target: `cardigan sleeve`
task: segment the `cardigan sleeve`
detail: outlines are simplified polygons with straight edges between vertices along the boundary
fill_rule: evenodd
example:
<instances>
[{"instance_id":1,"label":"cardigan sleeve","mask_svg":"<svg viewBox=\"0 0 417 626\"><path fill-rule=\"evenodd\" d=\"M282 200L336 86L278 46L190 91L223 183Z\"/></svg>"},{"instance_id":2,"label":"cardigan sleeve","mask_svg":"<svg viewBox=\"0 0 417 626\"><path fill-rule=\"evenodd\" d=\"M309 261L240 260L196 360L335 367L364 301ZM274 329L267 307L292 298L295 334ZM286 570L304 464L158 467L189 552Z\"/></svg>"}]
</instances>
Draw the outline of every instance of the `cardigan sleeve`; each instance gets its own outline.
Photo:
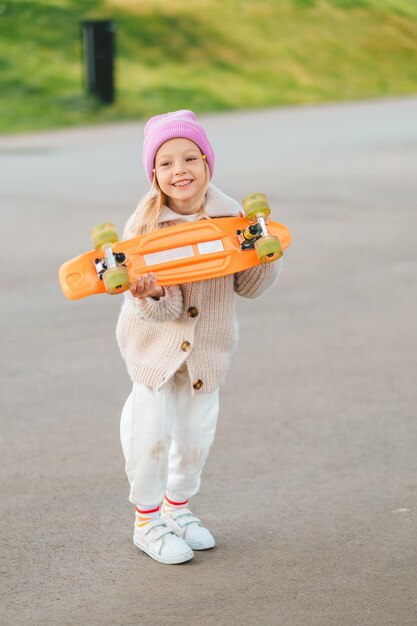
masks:
<instances>
[{"instance_id":1,"label":"cardigan sleeve","mask_svg":"<svg viewBox=\"0 0 417 626\"><path fill-rule=\"evenodd\" d=\"M276 280L281 272L282 264L282 258L277 261L259 265L235 274L234 283L234 289L237 294L243 297L250 298L254 298L259 296L267 290Z\"/></svg>"},{"instance_id":2,"label":"cardigan sleeve","mask_svg":"<svg viewBox=\"0 0 417 626\"><path fill-rule=\"evenodd\" d=\"M132 296L129 291L125 292L126 305L129 306L137 317L151 321L162 322L172 320L179 318L183 311L183 301L182 292L179 286L164 286L165 295L157 300L149 297L139 299Z\"/></svg>"}]
</instances>

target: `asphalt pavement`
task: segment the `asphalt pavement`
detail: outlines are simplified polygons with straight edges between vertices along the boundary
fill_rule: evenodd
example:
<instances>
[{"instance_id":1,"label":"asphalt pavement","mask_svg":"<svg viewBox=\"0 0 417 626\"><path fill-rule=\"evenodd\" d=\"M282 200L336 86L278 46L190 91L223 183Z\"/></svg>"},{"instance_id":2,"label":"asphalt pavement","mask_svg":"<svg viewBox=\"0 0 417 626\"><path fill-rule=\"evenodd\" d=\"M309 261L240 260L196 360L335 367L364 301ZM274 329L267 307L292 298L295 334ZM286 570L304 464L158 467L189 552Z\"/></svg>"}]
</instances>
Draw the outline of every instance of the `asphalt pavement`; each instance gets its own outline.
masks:
<instances>
[{"instance_id":1,"label":"asphalt pavement","mask_svg":"<svg viewBox=\"0 0 417 626\"><path fill-rule=\"evenodd\" d=\"M89 229L98 223L112 220L120 231L147 186L141 163L142 121L0 138L0 199L2 222L2 300L1 493L2 593L0 623L5 625L160 626L417 626L417 400L416 395L417 353L417 98L411 98L218 114L201 117L216 152L215 184L237 199L260 190L268 195L275 219L286 224L294 235L279 282L257 300L237 299L241 338L222 393L218 433L203 476L202 489L191 505L217 538L216 549L196 554L192 562L179 566L158 565L132 544L133 513L119 440L119 416L131 385L115 341L115 326L121 299L104 295L73 302L64 299L57 281L58 266L66 260L90 248Z\"/></svg>"}]
</instances>

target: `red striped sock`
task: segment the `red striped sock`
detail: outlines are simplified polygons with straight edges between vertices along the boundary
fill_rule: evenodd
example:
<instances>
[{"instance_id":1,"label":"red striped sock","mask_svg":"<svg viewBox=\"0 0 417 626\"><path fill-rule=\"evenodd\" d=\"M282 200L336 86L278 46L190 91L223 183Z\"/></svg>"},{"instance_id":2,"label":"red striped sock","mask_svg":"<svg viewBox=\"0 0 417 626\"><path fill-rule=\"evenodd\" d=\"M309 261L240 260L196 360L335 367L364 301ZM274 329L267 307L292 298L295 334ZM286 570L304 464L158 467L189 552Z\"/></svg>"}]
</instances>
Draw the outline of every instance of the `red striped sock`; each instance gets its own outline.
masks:
<instances>
[{"instance_id":1,"label":"red striped sock","mask_svg":"<svg viewBox=\"0 0 417 626\"><path fill-rule=\"evenodd\" d=\"M178 509L187 507L189 500L175 501L174 500L170 498L165 494L164 499L162 505L162 513L166 514L173 511L178 510Z\"/></svg>"},{"instance_id":2,"label":"red striped sock","mask_svg":"<svg viewBox=\"0 0 417 626\"><path fill-rule=\"evenodd\" d=\"M160 505L149 506L137 504L136 509L136 524L138 528L141 528L147 524L151 521L160 517Z\"/></svg>"}]
</instances>

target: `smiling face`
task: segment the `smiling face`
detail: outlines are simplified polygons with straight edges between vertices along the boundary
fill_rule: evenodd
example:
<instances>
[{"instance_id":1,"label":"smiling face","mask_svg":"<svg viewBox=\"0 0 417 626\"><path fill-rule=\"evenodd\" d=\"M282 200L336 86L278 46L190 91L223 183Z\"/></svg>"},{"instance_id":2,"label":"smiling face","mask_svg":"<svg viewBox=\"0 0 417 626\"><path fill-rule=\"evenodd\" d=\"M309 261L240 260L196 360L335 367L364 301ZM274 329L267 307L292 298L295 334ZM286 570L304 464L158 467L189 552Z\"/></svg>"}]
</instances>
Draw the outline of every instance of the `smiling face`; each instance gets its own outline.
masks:
<instances>
[{"instance_id":1,"label":"smiling face","mask_svg":"<svg viewBox=\"0 0 417 626\"><path fill-rule=\"evenodd\" d=\"M175 138L166 142L158 149L155 159L155 174L160 188L167 197L170 208L176 212L184 215L196 213L201 206L206 183L206 168L202 153L199 148L193 141L183 138Z\"/></svg>"}]
</instances>

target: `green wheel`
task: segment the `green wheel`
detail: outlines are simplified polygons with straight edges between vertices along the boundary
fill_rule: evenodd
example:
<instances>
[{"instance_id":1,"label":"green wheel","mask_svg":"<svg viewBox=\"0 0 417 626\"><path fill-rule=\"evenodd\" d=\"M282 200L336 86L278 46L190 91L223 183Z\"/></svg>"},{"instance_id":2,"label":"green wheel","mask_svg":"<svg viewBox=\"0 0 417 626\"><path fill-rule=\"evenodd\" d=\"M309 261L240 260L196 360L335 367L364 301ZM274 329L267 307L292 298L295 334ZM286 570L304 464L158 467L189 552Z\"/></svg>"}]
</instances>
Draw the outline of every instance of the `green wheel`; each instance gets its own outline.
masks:
<instances>
[{"instance_id":1,"label":"green wheel","mask_svg":"<svg viewBox=\"0 0 417 626\"><path fill-rule=\"evenodd\" d=\"M114 224L110 223L105 223L96 226L91 230L91 234L92 240L96 250L101 249L104 245L108 244L112 244L118 241L118 236Z\"/></svg>"},{"instance_id":2,"label":"green wheel","mask_svg":"<svg viewBox=\"0 0 417 626\"><path fill-rule=\"evenodd\" d=\"M270 235L262 237L255 242L255 249L260 263L267 263L278 260L283 254L282 248L278 237L273 235Z\"/></svg>"},{"instance_id":3,"label":"green wheel","mask_svg":"<svg viewBox=\"0 0 417 626\"><path fill-rule=\"evenodd\" d=\"M128 272L126 267L122 266L117 267L109 269L104 272L103 277L103 281L105 288L106 292L111 295L115 295L123 292L129 289L130 283Z\"/></svg>"},{"instance_id":4,"label":"green wheel","mask_svg":"<svg viewBox=\"0 0 417 626\"><path fill-rule=\"evenodd\" d=\"M244 198L243 203L243 207L247 218L249 222L255 222L258 215L262 215L266 219L270 214L270 208L265 194L261 193L257 193L248 196Z\"/></svg>"}]
</instances>

